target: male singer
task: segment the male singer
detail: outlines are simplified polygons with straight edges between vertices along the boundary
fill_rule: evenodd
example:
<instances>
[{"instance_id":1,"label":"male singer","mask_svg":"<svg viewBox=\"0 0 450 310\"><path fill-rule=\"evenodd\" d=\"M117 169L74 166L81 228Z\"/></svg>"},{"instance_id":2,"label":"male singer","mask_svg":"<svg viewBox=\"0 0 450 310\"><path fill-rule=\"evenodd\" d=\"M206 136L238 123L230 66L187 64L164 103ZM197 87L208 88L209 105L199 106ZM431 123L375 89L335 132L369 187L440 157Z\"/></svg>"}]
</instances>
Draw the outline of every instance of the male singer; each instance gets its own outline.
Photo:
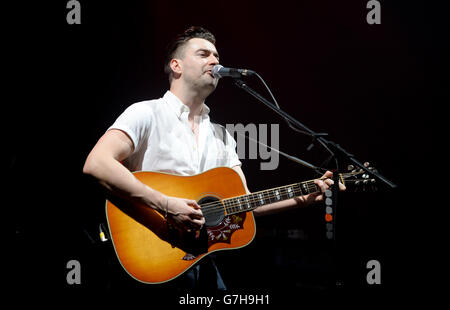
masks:
<instances>
[{"instance_id":1,"label":"male singer","mask_svg":"<svg viewBox=\"0 0 450 310\"><path fill-rule=\"evenodd\" d=\"M226 130L226 139L222 139L224 127L211 123L208 115L210 108L205 104L205 100L216 88L218 81L212 74L213 67L219 63L219 55L216 49L214 35L206 29L199 27L191 27L173 40L169 48L164 70L168 75L170 88L162 98L135 103L127 108L99 140L88 156L83 169L84 173L92 176L111 194L144 204L167 216L168 220L182 230L198 230L206 223L199 206L196 201L179 197L170 197L153 189L137 180L131 172L136 170L165 172L182 175L194 175L219 166L225 166L233 169L240 175L248 193L245 176L235 149L237 143ZM211 286L221 289L226 289L213 261L204 259L187 272L183 280L188 287ZM314 180L322 192L294 198L271 204L255 209L254 214L259 215L307 205L311 203L323 200L322 194L332 183L332 172L326 172L323 176L324 180ZM210 272L200 272L201 268Z\"/></svg>"}]
</instances>

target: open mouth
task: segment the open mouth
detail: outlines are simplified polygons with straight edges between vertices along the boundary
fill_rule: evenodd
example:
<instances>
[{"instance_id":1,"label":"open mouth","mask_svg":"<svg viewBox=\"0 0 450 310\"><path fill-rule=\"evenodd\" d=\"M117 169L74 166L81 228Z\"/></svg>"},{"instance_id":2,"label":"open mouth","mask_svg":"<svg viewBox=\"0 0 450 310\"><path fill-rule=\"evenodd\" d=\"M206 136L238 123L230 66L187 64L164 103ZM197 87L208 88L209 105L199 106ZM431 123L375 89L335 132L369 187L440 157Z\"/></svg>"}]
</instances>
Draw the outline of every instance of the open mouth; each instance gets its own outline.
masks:
<instances>
[{"instance_id":1,"label":"open mouth","mask_svg":"<svg viewBox=\"0 0 450 310\"><path fill-rule=\"evenodd\" d=\"M212 73L212 69L208 70L206 70L205 73L208 73L211 77L215 78L214 77Z\"/></svg>"}]
</instances>

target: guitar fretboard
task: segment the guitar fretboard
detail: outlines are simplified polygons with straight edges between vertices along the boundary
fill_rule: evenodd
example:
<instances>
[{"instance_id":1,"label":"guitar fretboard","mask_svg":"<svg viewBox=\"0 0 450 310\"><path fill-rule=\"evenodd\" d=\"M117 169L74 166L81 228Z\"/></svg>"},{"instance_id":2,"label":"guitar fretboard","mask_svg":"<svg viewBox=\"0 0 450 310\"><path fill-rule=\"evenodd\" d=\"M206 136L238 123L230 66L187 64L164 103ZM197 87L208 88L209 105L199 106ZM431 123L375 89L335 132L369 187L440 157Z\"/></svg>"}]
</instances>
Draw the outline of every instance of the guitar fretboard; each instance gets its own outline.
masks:
<instances>
[{"instance_id":1,"label":"guitar fretboard","mask_svg":"<svg viewBox=\"0 0 450 310\"><path fill-rule=\"evenodd\" d=\"M222 200L225 211L227 215L254 210L258 207L276 202L285 200L299 196L310 194L320 190L313 180L307 181L265 190L250 194L226 199Z\"/></svg>"}]
</instances>

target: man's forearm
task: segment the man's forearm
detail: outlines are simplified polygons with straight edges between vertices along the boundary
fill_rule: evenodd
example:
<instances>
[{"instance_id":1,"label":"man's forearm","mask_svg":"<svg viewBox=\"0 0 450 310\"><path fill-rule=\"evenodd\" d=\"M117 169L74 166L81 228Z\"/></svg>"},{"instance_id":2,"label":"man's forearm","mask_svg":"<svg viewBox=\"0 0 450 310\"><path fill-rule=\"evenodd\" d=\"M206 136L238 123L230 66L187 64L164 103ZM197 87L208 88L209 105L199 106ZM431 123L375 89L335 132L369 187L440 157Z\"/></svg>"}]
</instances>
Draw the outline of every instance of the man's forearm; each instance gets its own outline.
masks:
<instances>
[{"instance_id":1,"label":"man's forearm","mask_svg":"<svg viewBox=\"0 0 450 310\"><path fill-rule=\"evenodd\" d=\"M96 158L94 154L90 154L83 169L84 173L93 177L111 194L123 198L147 205L159 211L163 205L166 198L163 194L153 189L139 181L130 171L119 162L113 158Z\"/></svg>"}]
</instances>

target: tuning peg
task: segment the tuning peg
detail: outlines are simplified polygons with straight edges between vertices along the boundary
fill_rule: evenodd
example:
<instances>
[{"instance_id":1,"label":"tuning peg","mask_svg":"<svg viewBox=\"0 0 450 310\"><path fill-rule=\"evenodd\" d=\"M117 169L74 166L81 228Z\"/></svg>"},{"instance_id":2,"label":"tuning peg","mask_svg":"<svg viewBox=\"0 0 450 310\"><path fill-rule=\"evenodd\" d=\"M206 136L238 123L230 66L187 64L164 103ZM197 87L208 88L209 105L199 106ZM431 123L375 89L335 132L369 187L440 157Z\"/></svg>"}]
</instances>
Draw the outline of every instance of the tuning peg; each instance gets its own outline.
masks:
<instances>
[{"instance_id":1,"label":"tuning peg","mask_svg":"<svg viewBox=\"0 0 450 310\"><path fill-rule=\"evenodd\" d=\"M350 164L351 165L348 165L347 169L348 171L352 171L354 168L354 166Z\"/></svg>"},{"instance_id":2,"label":"tuning peg","mask_svg":"<svg viewBox=\"0 0 450 310\"><path fill-rule=\"evenodd\" d=\"M368 168L370 165L370 163L369 162L365 162L364 165L364 167Z\"/></svg>"}]
</instances>

